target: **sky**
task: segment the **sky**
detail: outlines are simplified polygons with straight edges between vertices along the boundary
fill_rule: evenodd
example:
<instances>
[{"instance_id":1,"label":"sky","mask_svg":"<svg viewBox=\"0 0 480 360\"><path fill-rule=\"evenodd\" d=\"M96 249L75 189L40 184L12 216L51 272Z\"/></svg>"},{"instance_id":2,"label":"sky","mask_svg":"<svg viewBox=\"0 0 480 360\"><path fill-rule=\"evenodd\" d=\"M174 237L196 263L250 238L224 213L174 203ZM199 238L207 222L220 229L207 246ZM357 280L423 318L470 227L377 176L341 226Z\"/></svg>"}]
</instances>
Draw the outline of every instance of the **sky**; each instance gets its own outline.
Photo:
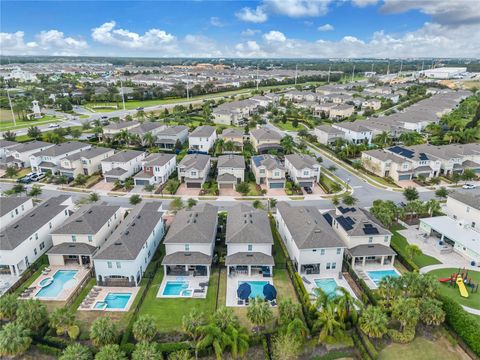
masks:
<instances>
[{"instance_id":1,"label":"sky","mask_svg":"<svg viewBox=\"0 0 480 360\"><path fill-rule=\"evenodd\" d=\"M243 1L111 1L107 0L61 1L45 1L1 0L0 5L0 55L65 55L157 57L196 57L299 58L360 58L465 57L480 58L480 0L275 0Z\"/></svg>"}]
</instances>

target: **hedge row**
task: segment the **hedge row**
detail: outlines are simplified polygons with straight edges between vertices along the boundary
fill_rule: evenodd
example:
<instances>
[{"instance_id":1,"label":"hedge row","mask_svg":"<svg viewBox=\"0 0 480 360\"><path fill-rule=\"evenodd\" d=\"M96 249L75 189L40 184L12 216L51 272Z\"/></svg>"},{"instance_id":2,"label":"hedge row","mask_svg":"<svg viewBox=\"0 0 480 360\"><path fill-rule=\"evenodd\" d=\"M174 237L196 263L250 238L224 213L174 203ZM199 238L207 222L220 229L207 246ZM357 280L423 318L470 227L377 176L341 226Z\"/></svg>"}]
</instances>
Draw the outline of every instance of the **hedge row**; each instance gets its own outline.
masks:
<instances>
[{"instance_id":1,"label":"hedge row","mask_svg":"<svg viewBox=\"0 0 480 360\"><path fill-rule=\"evenodd\" d=\"M399 246L395 241L395 235L400 236L402 236L401 235L395 232L394 233L390 246L397 254L396 259L405 266L406 269L410 271L416 271L420 270L416 263L411 260L407 257L405 248Z\"/></svg>"},{"instance_id":2,"label":"hedge row","mask_svg":"<svg viewBox=\"0 0 480 360\"><path fill-rule=\"evenodd\" d=\"M362 331L357 328L356 331L360 339L366 350L372 359L374 360L378 359L379 355L377 350L374 345L370 340L368 336L363 333Z\"/></svg>"},{"instance_id":3,"label":"hedge row","mask_svg":"<svg viewBox=\"0 0 480 360\"><path fill-rule=\"evenodd\" d=\"M359 337L359 336L354 330L351 335L356 349L358 350L360 354L360 358L363 360L373 360L370 356Z\"/></svg>"},{"instance_id":4,"label":"hedge row","mask_svg":"<svg viewBox=\"0 0 480 360\"><path fill-rule=\"evenodd\" d=\"M355 282L359 285L365 295L366 295L367 299L362 299L363 303L369 302L373 305L377 305L378 301L375 295L363 279L359 278L349 262L345 261L343 262L345 269L346 267L347 271ZM364 301L367 300L369 301Z\"/></svg>"},{"instance_id":5,"label":"hedge row","mask_svg":"<svg viewBox=\"0 0 480 360\"><path fill-rule=\"evenodd\" d=\"M440 295L437 297L443 302L443 309L445 312L446 316L445 320L447 325L464 341L477 356L480 356L480 327L473 317L473 316L464 311L462 307L456 301L444 296Z\"/></svg>"}]
</instances>

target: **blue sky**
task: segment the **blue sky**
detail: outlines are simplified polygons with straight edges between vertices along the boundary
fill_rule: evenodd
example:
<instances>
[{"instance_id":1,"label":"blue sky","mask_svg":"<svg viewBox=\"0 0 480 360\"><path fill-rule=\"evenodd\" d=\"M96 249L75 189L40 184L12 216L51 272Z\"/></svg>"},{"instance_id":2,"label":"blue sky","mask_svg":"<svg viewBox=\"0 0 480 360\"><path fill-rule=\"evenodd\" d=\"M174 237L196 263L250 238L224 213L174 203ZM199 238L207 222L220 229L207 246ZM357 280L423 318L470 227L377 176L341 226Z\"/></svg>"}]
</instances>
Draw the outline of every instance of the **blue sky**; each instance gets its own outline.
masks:
<instances>
[{"instance_id":1,"label":"blue sky","mask_svg":"<svg viewBox=\"0 0 480 360\"><path fill-rule=\"evenodd\" d=\"M344 1L322 0L263 0L259 1L27 1L1 1L1 53L16 55L40 54L73 55L158 56L252 57L429 57L480 57L480 9L475 0L408 0L360 0Z\"/></svg>"}]
</instances>

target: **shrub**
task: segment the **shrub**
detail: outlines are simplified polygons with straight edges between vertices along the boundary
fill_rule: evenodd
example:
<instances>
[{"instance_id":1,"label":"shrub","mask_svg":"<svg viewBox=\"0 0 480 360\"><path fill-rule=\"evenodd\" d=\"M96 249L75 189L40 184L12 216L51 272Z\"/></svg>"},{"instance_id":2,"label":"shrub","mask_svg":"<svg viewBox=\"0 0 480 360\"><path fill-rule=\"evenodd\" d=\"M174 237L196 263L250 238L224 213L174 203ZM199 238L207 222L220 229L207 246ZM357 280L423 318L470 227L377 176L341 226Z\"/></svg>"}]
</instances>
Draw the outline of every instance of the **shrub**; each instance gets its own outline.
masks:
<instances>
[{"instance_id":1,"label":"shrub","mask_svg":"<svg viewBox=\"0 0 480 360\"><path fill-rule=\"evenodd\" d=\"M41 353L52 356L57 357L59 357L62 353L63 352L59 349L55 347L50 346L45 344L37 344L36 347Z\"/></svg>"},{"instance_id":2,"label":"shrub","mask_svg":"<svg viewBox=\"0 0 480 360\"><path fill-rule=\"evenodd\" d=\"M388 335L392 340L392 341L397 343L404 344L408 343L414 340L415 336L415 327L413 326L407 326L404 330L403 332L393 329L389 329L387 333Z\"/></svg>"},{"instance_id":3,"label":"shrub","mask_svg":"<svg viewBox=\"0 0 480 360\"><path fill-rule=\"evenodd\" d=\"M190 342L171 342L169 343L158 343L158 350L164 354L165 355L182 350L190 350L193 348Z\"/></svg>"},{"instance_id":4,"label":"shrub","mask_svg":"<svg viewBox=\"0 0 480 360\"><path fill-rule=\"evenodd\" d=\"M356 332L352 332L352 338L355 348L359 351L361 359L364 360L372 360L372 359L365 348L358 335Z\"/></svg>"},{"instance_id":5,"label":"shrub","mask_svg":"<svg viewBox=\"0 0 480 360\"><path fill-rule=\"evenodd\" d=\"M80 329L79 326L75 325L70 325L67 331L70 338L70 339L75 340L77 339L80 333Z\"/></svg>"}]
</instances>

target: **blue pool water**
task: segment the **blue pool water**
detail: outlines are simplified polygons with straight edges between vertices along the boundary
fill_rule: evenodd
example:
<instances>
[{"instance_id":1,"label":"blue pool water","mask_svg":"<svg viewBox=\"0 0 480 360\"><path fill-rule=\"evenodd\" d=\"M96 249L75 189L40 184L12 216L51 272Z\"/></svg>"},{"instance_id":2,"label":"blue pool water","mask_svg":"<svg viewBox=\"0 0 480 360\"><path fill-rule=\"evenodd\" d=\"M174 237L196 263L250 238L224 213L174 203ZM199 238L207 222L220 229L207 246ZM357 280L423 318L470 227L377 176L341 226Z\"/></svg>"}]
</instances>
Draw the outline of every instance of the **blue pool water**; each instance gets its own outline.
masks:
<instances>
[{"instance_id":1,"label":"blue pool water","mask_svg":"<svg viewBox=\"0 0 480 360\"><path fill-rule=\"evenodd\" d=\"M65 288L70 286L67 283L71 281L77 273L77 270L58 270L53 276L53 281L51 284L44 287L36 294L36 297L42 298L56 298ZM72 286L75 284L71 283L69 284Z\"/></svg>"},{"instance_id":2,"label":"blue pool water","mask_svg":"<svg viewBox=\"0 0 480 360\"><path fill-rule=\"evenodd\" d=\"M100 301L95 303L94 308L97 309L124 309L126 306L132 294L130 293L108 293L104 301Z\"/></svg>"},{"instance_id":3,"label":"blue pool water","mask_svg":"<svg viewBox=\"0 0 480 360\"><path fill-rule=\"evenodd\" d=\"M244 283L248 283L251 287L251 291L250 298L256 298L257 296L263 299L264 299L263 288L266 284L270 284L269 283L268 281L248 281L244 282L239 282L238 284L239 286Z\"/></svg>"},{"instance_id":4,"label":"blue pool water","mask_svg":"<svg viewBox=\"0 0 480 360\"><path fill-rule=\"evenodd\" d=\"M376 270L372 271L368 271L367 273L368 275L374 283L378 286L382 279L386 277L393 277L395 278L401 276L394 270Z\"/></svg>"},{"instance_id":5,"label":"blue pool water","mask_svg":"<svg viewBox=\"0 0 480 360\"><path fill-rule=\"evenodd\" d=\"M179 296L181 295L183 291L187 289L189 285L189 283L185 281L167 281L164 289L163 294L165 296Z\"/></svg>"},{"instance_id":6,"label":"blue pool water","mask_svg":"<svg viewBox=\"0 0 480 360\"><path fill-rule=\"evenodd\" d=\"M323 290L328 297L334 297L336 294L337 289L337 285L336 281L332 278L327 278L323 279L316 279L314 280L317 287Z\"/></svg>"}]
</instances>

